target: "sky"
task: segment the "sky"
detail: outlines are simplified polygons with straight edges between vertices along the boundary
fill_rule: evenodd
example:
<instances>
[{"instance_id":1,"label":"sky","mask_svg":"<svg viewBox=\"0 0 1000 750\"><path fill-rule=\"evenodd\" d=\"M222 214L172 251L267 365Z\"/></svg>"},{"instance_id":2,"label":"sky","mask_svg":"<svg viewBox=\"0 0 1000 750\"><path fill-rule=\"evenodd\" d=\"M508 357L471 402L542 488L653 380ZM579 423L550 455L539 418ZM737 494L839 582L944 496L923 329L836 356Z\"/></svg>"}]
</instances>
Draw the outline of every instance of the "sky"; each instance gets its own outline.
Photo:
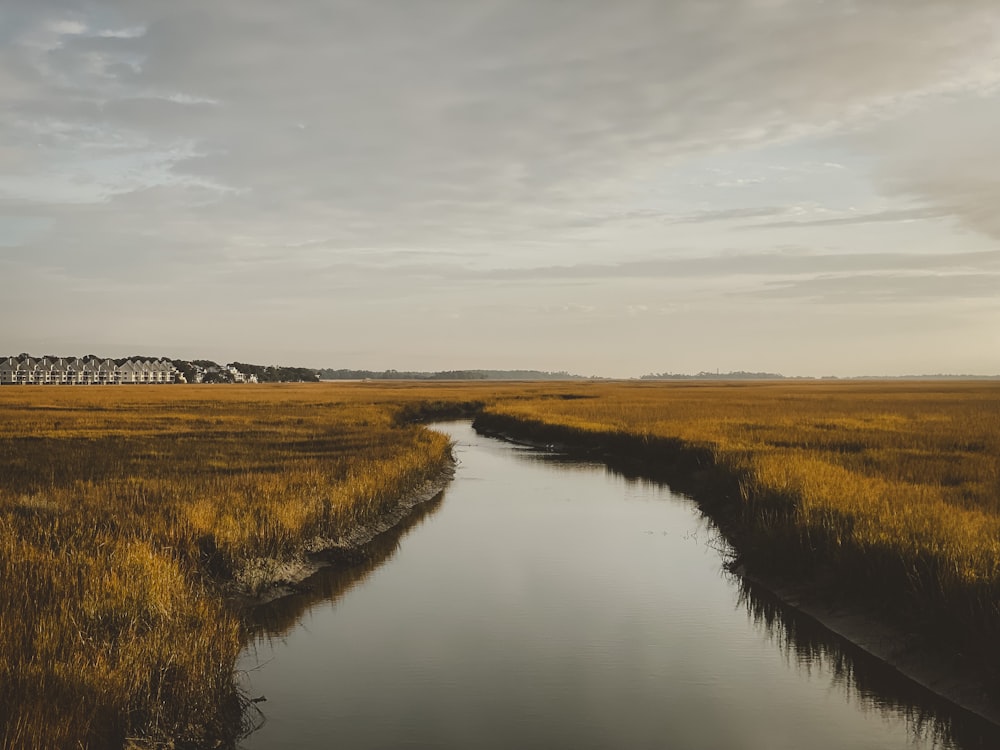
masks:
<instances>
[{"instance_id":1,"label":"sky","mask_svg":"<svg viewBox=\"0 0 1000 750\"><path fill-rule=\"evenodd\" d=\"M612 377L741 370L806 375L1000 373L1000 11L995 0L520 0L3 0L0 14L0 354L149 355L318 367L417 370L532 368Z\"/></svg>"}]
</instances>

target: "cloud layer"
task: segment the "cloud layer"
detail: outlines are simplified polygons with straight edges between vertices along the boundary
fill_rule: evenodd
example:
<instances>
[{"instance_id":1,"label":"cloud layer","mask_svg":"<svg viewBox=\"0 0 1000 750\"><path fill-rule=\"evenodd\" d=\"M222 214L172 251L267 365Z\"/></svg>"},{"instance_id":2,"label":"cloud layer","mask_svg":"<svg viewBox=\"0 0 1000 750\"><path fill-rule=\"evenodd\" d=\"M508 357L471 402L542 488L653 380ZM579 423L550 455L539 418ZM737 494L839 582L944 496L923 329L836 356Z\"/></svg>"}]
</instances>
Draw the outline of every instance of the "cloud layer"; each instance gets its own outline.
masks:
<instances>
[{"instance_id":1,"label":"cloud layer","mask_svg":"<svg viewBox=\"0 0 1000 750\"><path fill-rule=\"evenodd\" d=\"M999 20L992 1L974 0L949 8L934 0L805 3L777 0L602 3L262 0L151 2L16 0L0 14L0 270L16 300L53 294L51 307L20 318L0 336L0 348L35 350L65 343L113 352L140 345L249 360L294 357L318 366L536 366L608 374L705 368L725 350L743 352L732 368L834 371L857 341L851 316L933 315L950 324L940 336L973 342L968 312L998 324L1000 300L988 292L997 272L1000 141ZM935 323L924 340L890 326L864 335L870 346L898 353L900 366L937 371L1000 368L1000 354L939 362ZM670 353L653 353L636 311L689 311L690 341ZM757 343L736 348L724 320L746 320L750 308L760 330L740 332ZM123 319L119 299L134 308L151 295L169 305ZM827 356L794 345L819 328L828 338ZM846 316L842 331L826 325L828 304ZM441 321L450 321L448 345L439 341ZM932 297L936 309L912 309Z\"/></svg>"}]
</instances>

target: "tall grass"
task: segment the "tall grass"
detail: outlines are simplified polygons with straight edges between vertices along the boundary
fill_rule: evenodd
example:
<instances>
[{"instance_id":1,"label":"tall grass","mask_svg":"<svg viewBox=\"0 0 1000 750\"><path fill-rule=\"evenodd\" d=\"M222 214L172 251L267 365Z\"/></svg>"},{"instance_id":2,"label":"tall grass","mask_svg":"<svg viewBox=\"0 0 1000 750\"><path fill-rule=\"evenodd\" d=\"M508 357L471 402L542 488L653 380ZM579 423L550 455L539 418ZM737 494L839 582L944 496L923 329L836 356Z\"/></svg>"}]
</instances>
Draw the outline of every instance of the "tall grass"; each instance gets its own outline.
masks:
<instances>
[{"instance_id":1,"label":"tall grass","mask_svg":"<svg viewBox=\"0 0 1000 750\"><path fill-rule=\"evenodd\" d=\"M495 404L487 411L539 427L554 424L587 441L630 439L633 446L659 446L663 452L700 451L716 467L739 479L738 508L742 548L759 565L779 571L803 571L841 584L904 616L925 632L958 642L971 637L1000 666L1000 519L1000 383L880 383L631 384L578 386L575 398L539 398Z\"/></svg>"},{"instance_id":2,"label":"tall grass","mask_svg":"<svg viewBox=\"0 0 1000 750\"><path fill-rule=\"evenodd\" d=\"M401 391L373 392L329 387L149 387L141 388L4 388L0 397L0 748L41 748L153 746L156 741L197 747L233 741L241 709L231 671L242 642L242 625L224 597L238 581L249 587L262 583L246 573L261 570L260 560L292 560L308 543L333 543L376 517L445 466L450 453L447 438L415 425L401 424L395 414L412 397Z\"/></svg>"}]
</instances>

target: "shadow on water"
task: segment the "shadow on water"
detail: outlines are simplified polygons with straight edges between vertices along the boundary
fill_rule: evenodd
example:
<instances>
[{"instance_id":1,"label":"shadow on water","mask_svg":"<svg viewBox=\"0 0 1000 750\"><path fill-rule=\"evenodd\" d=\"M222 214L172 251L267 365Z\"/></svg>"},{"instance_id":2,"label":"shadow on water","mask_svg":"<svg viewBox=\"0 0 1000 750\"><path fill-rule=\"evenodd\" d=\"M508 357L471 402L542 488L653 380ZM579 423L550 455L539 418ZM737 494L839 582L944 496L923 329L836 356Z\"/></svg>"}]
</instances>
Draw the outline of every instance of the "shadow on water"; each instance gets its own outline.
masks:
<instances>
[{"instance_id":1,"label":"shadow on water","mask_svg":"<svg viewBox=\"0 0 1000 750\"><path fill-rule=\"evenodd\" d=\"M316 605L323 602L334 603L354 587L362 583L375 571L395 555L404 536L420 525L443 506L446 490L415 507L405 519L360 548L339 554L329 564L302 582L295 593L255 607L248 615L247 648L267 640L283 638L299 623L303 615Z\"/></svg>"},{"instance_id":2,"label":"shadow on water","mask_svg":"<svg viewBox=\"0 0 1000 750\"><path fill-rule=\"evenodd\" d=\"M254 607L245 616L247 627L244 650L254 652L261 644L281 639L297 626L308 611L319 603L335 603L354 587L361 584L375 571L395 555L404 536L419 526L443 505L446 491L442 490L431 499L418 505L400 522L359 548L327 556L329 564L298 584L296 592ZM242 711L239 740L244 740L258 730L267 720L266 714L256 704L265 698L253 698L242 685L239 689Z\"/></svg>"},{"instance_id":3,"label":"shadow on water","mask_svg":"<svg viewBox=\"0 0 1000 750\"><path fill-rule=\"evenodd\" d=\"M867 711L874 710L888 718L902 719L915 743L918 739L933 747L967 750L991 750L1000 747L1000 729L987 721L950 703L850 642L833 633L812 618L785 604L763 586L732 573L727 573L737 591L737 607L744 609L749 619L766 638L777 646L788 662L808 674L825 676L833 687Z\"/></svg>"}]
</instances>

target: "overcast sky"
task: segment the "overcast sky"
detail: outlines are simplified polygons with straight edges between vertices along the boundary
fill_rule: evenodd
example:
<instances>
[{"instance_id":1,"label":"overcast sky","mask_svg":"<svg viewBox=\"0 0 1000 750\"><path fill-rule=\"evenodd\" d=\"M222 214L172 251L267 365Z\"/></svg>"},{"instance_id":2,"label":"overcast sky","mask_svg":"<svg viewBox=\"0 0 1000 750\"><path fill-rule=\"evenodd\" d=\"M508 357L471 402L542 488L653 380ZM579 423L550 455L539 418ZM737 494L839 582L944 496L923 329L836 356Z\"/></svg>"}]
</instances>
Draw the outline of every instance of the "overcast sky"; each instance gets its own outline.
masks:
<instances>
[{"instance_id":1,"label":"overcast sky","mask_svg":"<svg viewBox=\"0 0 1000 750\"><path fill-rule=\"evenodd\" d=\"M1000 13L996 0L475 0L3 0L0 17L0 354L150 354L297 365L383 369L533 368L612 376L742 369L800 374L1000 373Z\"/></svg>"}]
</instances>

